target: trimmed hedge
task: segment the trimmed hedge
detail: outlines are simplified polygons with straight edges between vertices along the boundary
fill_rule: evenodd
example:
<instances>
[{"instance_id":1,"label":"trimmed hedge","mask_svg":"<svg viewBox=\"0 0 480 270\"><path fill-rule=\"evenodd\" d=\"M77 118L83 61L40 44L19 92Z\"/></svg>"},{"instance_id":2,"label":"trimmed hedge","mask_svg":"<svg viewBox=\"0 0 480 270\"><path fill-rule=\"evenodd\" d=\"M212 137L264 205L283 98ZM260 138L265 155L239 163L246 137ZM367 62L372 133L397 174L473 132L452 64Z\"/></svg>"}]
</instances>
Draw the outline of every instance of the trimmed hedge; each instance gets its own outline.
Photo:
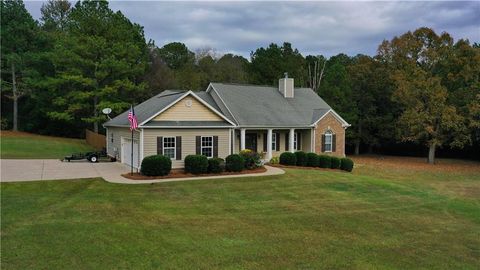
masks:
<instances>
[{"instance_id":1,"label":"trimmed hedge","mask_svg":"<svg viewBox=\"0 0 480 270\"><path fill-rule=\"evenodd\" d=\"M318 167L319 165L319 156L315 153L307 153L306 156L306 161L307 159L306 165L309 167Z\"/></svg>"},{"instance_id":2,"label":"trimmed hedge","mask_svg":"<svg viewBox=\"0 0 480 270\"><path fill-rule=\"evenodd\" d=\"M331 157L326 155L319 155L319 167L322 168L330 168L331 166Z\"/></svg>"},{"instance_id":3,"label":"trimmed hedge","mask_svg":"<svg viewBox=\"0 0 480 270\"><path fill-rule=\"evenodd\" d=\"M208 171L208 160L206 156L200 155L189 155L185 157L185 172L194 174L198 174L207 173Z\"/></svg>"},{"instance_id":4,"label":"trimmed hedge","mask_svg":"<svg viewBox=\"0 0 480 270\"><path fill-rule=\"evenodd\" d=\"M148 176L164 176L169 174L171 170L172 166L172 163L170 158L162 155L151 155L153 156L148 156L143 159L141 164L141 168L140 170L141 174Z\"/></svg>"},{"instance_id":5,"label":"trimmed hedge","mask_svg":"<svg viewBox=\"0 0 480 270\"><path fill-rule=\"evenodd\" d=\"M296 165L299 166L306 166L307 162L306 153L302 151L298 151L294 153L296 157Z\"/></svg>"},{"instance_id":6,"label":"trimmed hedge","mask_svg":"<svg viewBox=\"0 0 480 270\"><path fill-rule=\"evenodd\" d=\"M211 173L219 173L223 172L225 167L225 163L223 159L221 158L210 158L212 159L208 159L208 172Z\"/></svg>"},{"instance_id":7,"label":"trimmed hedge","mask_svg":"<svg viewBox=\"0 0 480 270\"><path fill-rule=\"evenodd\" d=\"M332 155L331 160L331 168L334 169L339 169L340 167L340 162L341 162L340 158L336 157L333 157Z\"/></svg>"},{"instance_id":8,"label":"trimmed hedge","mask_svg":"<svg viewBox=\"0 0 480 270\"><path fill-rule=\"evenodd\" d=\"M280 155L280 161L279 159L280 164L284 165L288 165L295 166L296 164L296 155L293 153L289 152L285 152Z\"/></svg>"},{"instance_id":9,"label":"trimmed hedge","mask_svg":"<svg viewBox=\"0 0 480 270\"><path fill-rule=\"evenodd\" d=\"M353 170L354 164L353 160L352 160L348 158L342 158L340 164L340 169L344 170L345 171L351 172Z\"/></svg>"},{"instance_id":10,"label":"trimmed hedge","mask_svg":"<svg viewBox=\"0 0 480 270\"><path fill-rule=\"evenodd\" d=\"M227 171L235 172L239 172L243 170L245 167L245 161L243 157L237 154L232 154L228 156L227 155L225 162L225 166Z\"/></svg>"}]
</instances>

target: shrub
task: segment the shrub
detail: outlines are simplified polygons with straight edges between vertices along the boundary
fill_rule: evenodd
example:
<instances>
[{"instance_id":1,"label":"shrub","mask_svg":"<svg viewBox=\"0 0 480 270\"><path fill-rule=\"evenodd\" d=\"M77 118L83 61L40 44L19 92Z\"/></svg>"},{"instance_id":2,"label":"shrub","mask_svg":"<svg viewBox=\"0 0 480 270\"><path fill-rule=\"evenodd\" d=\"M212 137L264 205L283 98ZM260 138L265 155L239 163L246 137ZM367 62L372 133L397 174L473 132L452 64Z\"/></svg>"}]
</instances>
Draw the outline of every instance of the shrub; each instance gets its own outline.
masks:
<instances>
[{"instance_id":1,"label":"shrub","mask_svg":"<svg viewBox=\"0 0 480 270\"><path fill-rule=\"evenodd\" d=\"M225 162L226 169L227 171L238 172L242 171L245 167L245 161L243 157L237 154L233 154L228 156L227 155Z\"/></svg>"},{"instance_id":2,"label":"shrub","mask_svg":"<svg viewBox=\"0 0 480 270\"><path fill-rule=\"evenodd\" d=\"M296 153L295 151L296 161L296 165L299 166L306 166L307 162L306 155L306 153L302 151L297 151Z\"/></svg>"},{"instance_id":3,"label":"shrub","mask_svg":"<svg viewBox=\"0 0 480 270\"><path fill-rule=\"evenodd\" d=\"M270 161L270 164L278 164L279 162L279 158L277 157L272 157Z\"/></svg>"},{"instance_id":4,"label":"shrub","mask_svg":"<svg viewBox=\"0 0 480 270\"><path fill-rule=\"evenodd\" d=\"M295 166L296 164L296 155L293 153L289 152L285 152L280 155L280 159L279 160L280 164L285 165L290 165Z\"/></svg>"},{"instance_id":5,"label":"shrub","mask_svg":"<svg viewBox=\"0 0 480 270\"><path fill-rule=\"evenodd\" d=\"M307 166L312 167L318 167L319 165L319 156L315 153L307 153L306 156L307 162Z\"/></svg>"},{"instance_id":6,"label":"shrub","mask_svg":"<svg viewBox=\"0 0 480 270\"><path fill-rule=\"evenodd\" d=\"M334 169L339 169L340 167L340 158L336 157L333 157L332 155L331 160L331 168Z\"/></svg>"},{"instance_id":7,"label":"shrub","mask_svg":"<svg viewBox=\"0 0 480 270\"><path fill-rule=\"evenodd\" d=\"M331 166L331 157L326 155L319 155L319 167L324 168L330 168Z\"/></svg>"},{"instance_id":8,"label":"shrub","mask_svg":"<svg viewBox=\"0 0 480 270\"><path fill-rule=\"evenodd\" d=\"M340 161L340 168L343 170L350 172L352 171L354 166L354 162L351 159L347 158L342 158Z\"/></svg>"},{"instance_id":9,"label":"shrub","mask_svg":"<svg viewBox=\"0 0 480 270\"><path fill-rule=\"evenodd\" d=\"M172 167L172 163L170 158L162 155L151 155L153 156L148 156L143 159L141 164L141 168L140 170L141 174L148 176L161 176L168 175L170 172Z\"/></svg>"},{"instance_id":10,"label":"shrub","mask_svg":"<svg viewBox=\"0 0 480 270\"><path fill-rule=\"evenodd\" d=\"M259 154L248 149L247 149L240 151L240 156L243 157L245 164L245 168L249 169L253 169L258 167L261 166L261 161L260 156Z\"/></svg>"},{"instance_id":11,"label":"shrub","mask_svg":"<svg viewBox=\"0 0 480 270\"><path fill-rule=\"evenodd\" d=\"M208 171L208 160L206 156L200 155L189 155L185 157L185 172L195 174L207 173Z\"/></svg>"},{"instance_id":12,"label":"shrub","mask_svg":"<svg viewBox=\"0 0 480 270\"><path fill-rule=\"evenodd\" d=\"M212 159L208 159L208 172L211 173L220 173L224 171L225 163L223 159L221 158L210 158Z\"/></svg>"}]
</instances>

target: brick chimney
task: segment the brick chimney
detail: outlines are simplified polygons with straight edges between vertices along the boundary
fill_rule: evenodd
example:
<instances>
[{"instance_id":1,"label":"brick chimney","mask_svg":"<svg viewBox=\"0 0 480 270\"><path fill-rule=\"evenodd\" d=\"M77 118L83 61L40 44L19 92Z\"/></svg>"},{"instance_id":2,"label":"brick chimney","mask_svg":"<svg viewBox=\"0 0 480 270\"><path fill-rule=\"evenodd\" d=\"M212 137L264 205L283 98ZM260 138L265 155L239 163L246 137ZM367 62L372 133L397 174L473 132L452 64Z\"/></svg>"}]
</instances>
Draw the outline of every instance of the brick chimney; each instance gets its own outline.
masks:
<instances>
[{"instance_id":1,"label":"brick chimney","mask_svg":"<svg viewBox=\"0 0 480 270\"><path fill-rule=\"evenodd\" d=\"M280 79L279 80L279 90L285 98L293 98L294 96L294 79L292 78L288 78L288 74L289 73L285 72L285 77Z\"/></svg>"}]
</instances>

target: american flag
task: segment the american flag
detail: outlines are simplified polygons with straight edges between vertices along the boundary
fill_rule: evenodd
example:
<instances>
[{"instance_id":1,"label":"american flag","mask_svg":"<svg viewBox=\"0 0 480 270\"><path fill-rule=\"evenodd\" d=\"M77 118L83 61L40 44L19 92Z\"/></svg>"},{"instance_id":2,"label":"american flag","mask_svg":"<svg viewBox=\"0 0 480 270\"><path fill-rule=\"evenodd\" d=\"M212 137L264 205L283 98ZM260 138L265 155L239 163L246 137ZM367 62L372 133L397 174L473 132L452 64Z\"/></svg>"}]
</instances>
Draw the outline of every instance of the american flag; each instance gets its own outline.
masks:
<instances>
[{"instance_id":1,"label":"american flag","mask_svg":"<svg viewBox=\"0 0 480 270\"><path fill-rule=\"evenodd\" d=\"M128 114L128 119L130 123L130 130L134 130L138 128L138 124L136 116L134 110L133 106L132 105Z\"/></svg>"}]
</instances>

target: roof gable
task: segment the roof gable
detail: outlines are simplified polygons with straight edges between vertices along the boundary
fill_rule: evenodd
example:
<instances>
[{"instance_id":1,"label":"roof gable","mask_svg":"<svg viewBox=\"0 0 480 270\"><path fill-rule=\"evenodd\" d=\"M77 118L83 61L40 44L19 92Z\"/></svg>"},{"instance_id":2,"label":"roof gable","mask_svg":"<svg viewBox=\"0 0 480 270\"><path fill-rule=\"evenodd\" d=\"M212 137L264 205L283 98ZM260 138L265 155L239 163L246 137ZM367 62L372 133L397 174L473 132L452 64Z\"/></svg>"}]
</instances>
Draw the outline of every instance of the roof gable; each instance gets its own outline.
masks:
<instances>
[{"instance_id":1,"label":"roof gable","mask_svg":"<svg viewBox=\"0 0 480 270\"><path fill-rule=\"evenodd\" d=\"M152 119L152 121L220 121L224 121L220 116L203 104L196 99L190 96L185 96L170 107L157 116Z\"/></svg>"},{"instance_id":2,"label":"roof gable","mask_svg":"<svg viewBox=\"0 0 480 270\"><path fill-rule=\"evenodd\" d=\"M188 120L188 117L194 117L195 113L199 113L200 111L194 112L188 112L188 109L186 110L180 107L176 109L165 118L157 119L157 117L171 108L177 104L186 97L191 96L192 105L193 107L194 98L199 104L194 106L196 109L201 110L202 113L200 113L206 119L197 119L200 121L204 120L209 121L215 120L222 121L222 120L227 122L231 125L236 125L223 115L216 109L191 91L186 92L161 110L154 114L150 117L144 121L140 123L140 126L144 125L148 122L152 120L159 121L163 121ZM207 113L207 110L219 117L214 120L213 119L211 114ZM182 117L181 114L187 111L188 113ZM172 119L167 119L167 117L175 117ZM207 108L199 107L203 106ZM174 119L179 117L179 119Z\"/></svg>"}]
</instances>

